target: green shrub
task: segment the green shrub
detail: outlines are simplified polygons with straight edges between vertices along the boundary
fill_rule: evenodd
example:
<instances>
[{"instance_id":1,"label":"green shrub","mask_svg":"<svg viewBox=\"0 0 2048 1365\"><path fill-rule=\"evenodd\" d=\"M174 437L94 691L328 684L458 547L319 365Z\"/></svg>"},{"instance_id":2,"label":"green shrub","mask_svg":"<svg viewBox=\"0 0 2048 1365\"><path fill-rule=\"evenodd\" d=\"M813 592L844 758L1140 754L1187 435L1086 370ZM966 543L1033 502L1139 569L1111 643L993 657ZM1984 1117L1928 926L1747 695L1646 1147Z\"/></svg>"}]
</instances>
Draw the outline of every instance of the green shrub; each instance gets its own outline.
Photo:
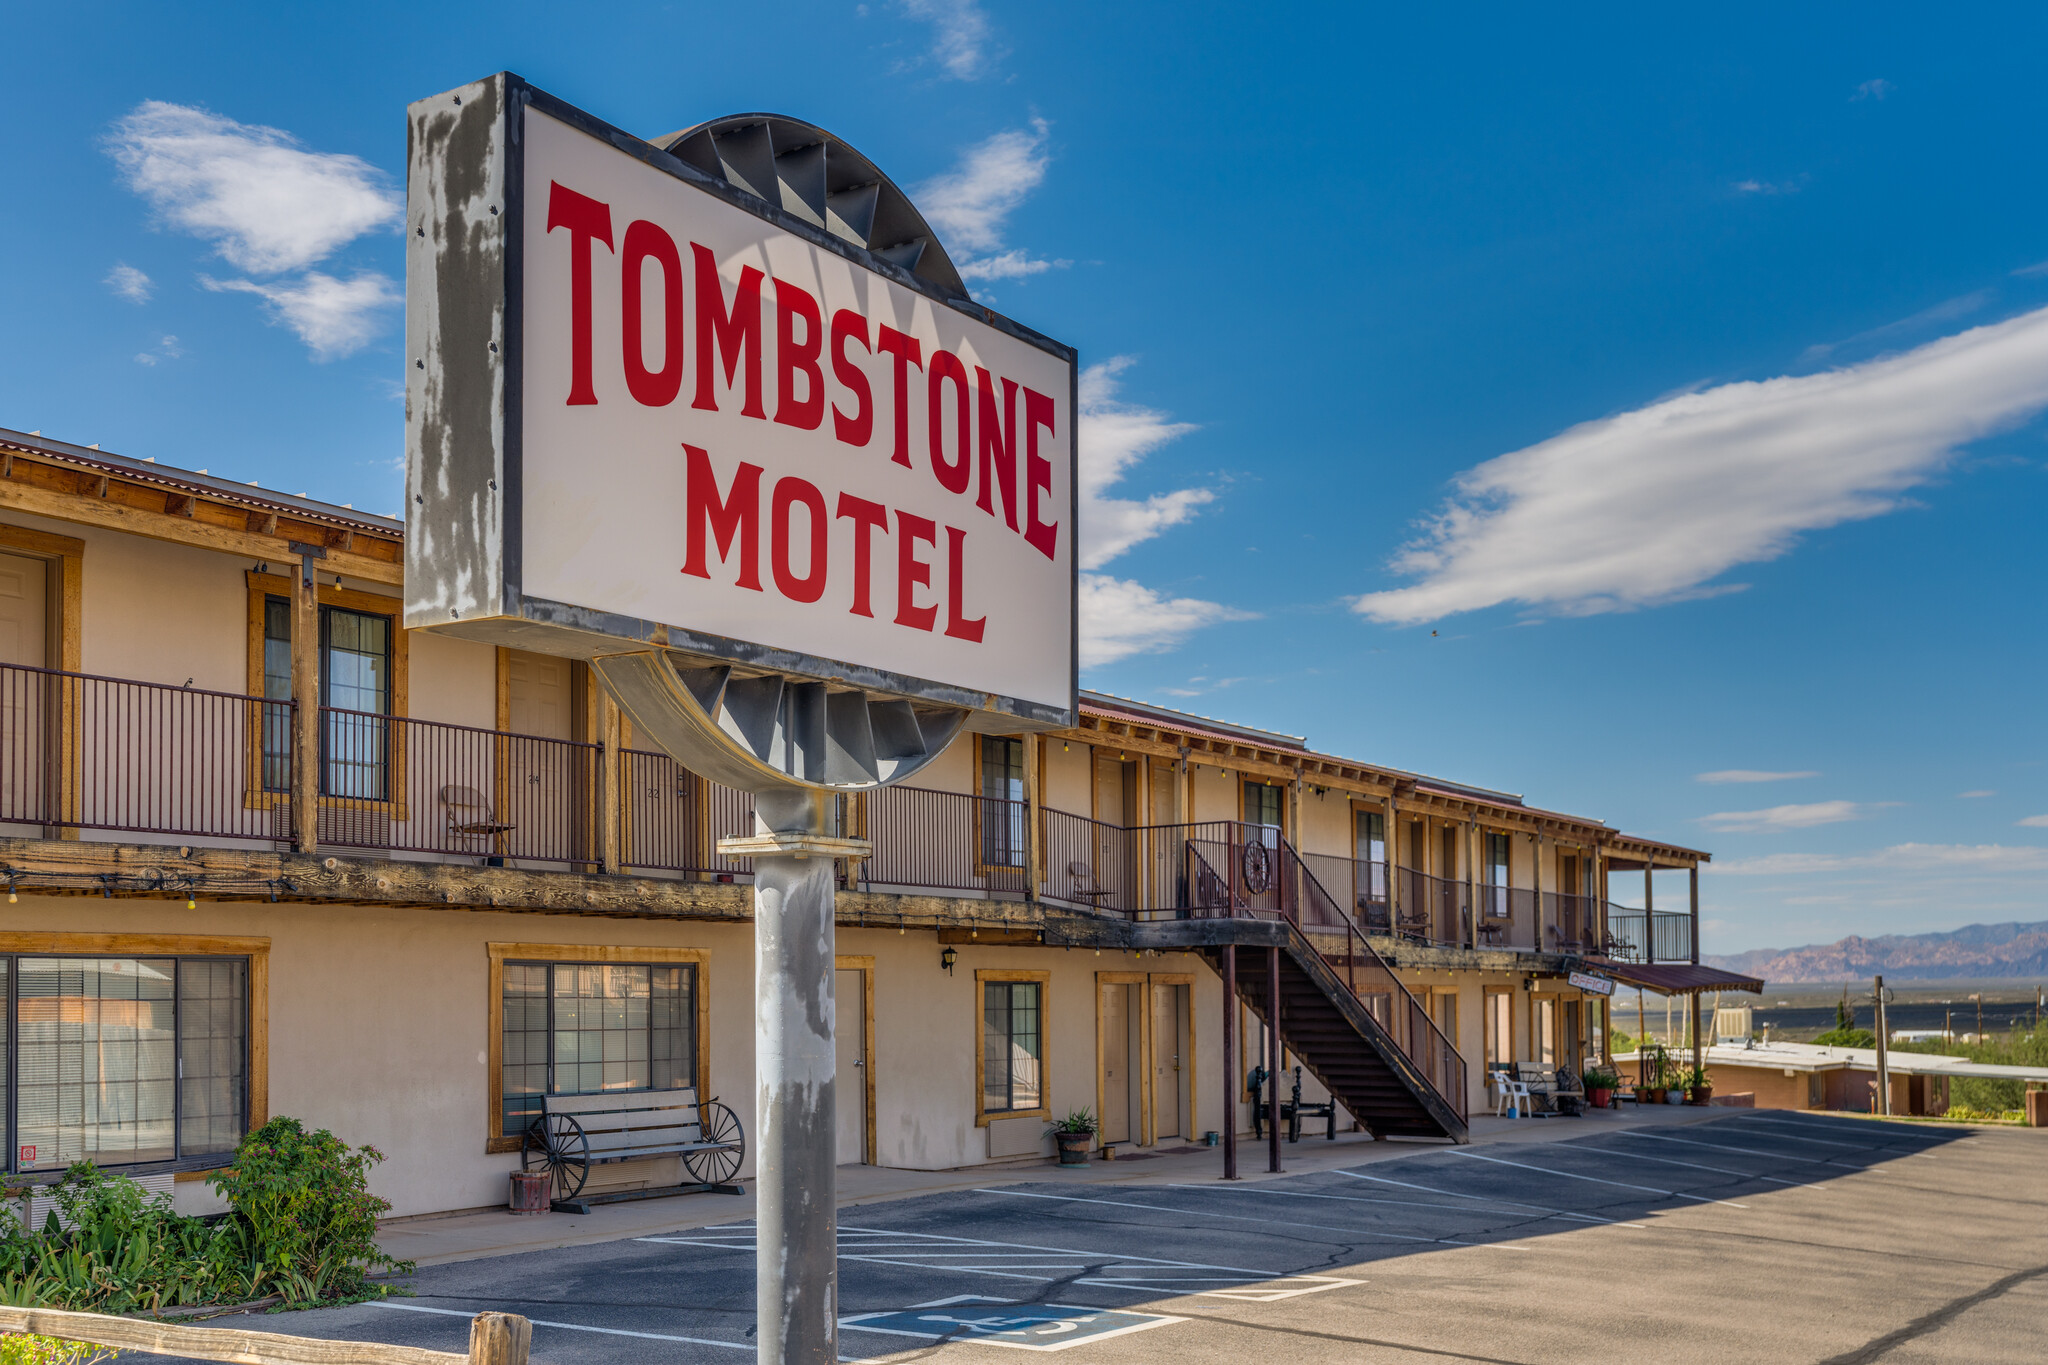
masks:
<instances>
[{"instance_id":1,"label":"green shrub","mask_svg":"<svg viewBox=\"0 0 2048 1365\"><path fill-rule=\"evenodd\" d=\"M1876 1047L1876 1036L1872 1030L1839 1026L1815 1037L1812 1041L1813 1045L1837 1047L1871 1049Z\"/></svg>"},{"instance_id":2,"label":"green shrub","mask_svg":"<svg viewBox=\"0 0 2048 1365\"><path fill-rule=\"evenodd\" d=\"M72 1166L50 1192L58 1206L37 1229L13 1225L0 1239L0 1303L118 1314L181 1305L236 1303L277 1294L290 1307L355 1300L383 1292L366 1280L377 1269L409 1274L413 1267L387 1256L374 1242L377 1217L390 1205L367 1191L369 1170L382 1156L370 1147L351 1148L324 1129L308 1134L295 1119L276 1118L243 1139L230 1166L207 1179L230 1203L231 1212L217 1223L178 1215L168 1195L151 1195L125 1176L103 1172L88 1162ZM65 1357L51 1357L51 1365L75 1365Z\"/></svg>"},{"instance_id":3,"label":"green shrub","mask_svg":"<svg viewBox=\"0 0 2048 1365\"><path fill-rule=\"evenodd\" d=\"M115 1350L83 1343L64 1341L44 1336L11 1334L0 1337L0 1365L93 1365L114 1359L119 1354Z\"/></svg>"},{"instance_id":4,"label":"green shrub","mask_svg":"<svg viewBox=\"0 0 2048 1365\"><path fill-rule=\"evenodd\" d=\"M247 1270L249 1297L278 1293L291 1305L361 1297L370 1291L365 1276L376 1268L408 1273L413 1265L393 1260L375 1243L376 1221L391 1205L368 1191L368 1171L384 1157L369 1145L353 1149L325 1129L308 1134L296 1119L278 1116L244 1138L230 1167L210 1174L206 1181L227 1199L234 1213L218 1229L219 1248Z\"/></svg>"}]
</instances>

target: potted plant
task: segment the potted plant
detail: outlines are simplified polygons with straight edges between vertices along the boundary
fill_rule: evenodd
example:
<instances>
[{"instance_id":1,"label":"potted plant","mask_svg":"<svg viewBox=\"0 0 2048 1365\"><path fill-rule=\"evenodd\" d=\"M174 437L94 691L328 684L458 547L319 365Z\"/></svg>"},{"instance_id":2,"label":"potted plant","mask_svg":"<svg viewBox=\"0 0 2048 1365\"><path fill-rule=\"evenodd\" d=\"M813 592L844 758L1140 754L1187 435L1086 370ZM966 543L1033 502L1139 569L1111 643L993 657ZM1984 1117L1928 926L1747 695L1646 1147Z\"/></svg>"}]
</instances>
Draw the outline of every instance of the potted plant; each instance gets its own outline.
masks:
<instances>
[{"instance_id":1,"label":"potted plant","mask_svg":"<svg viewBox=\"0 0 2048 1365\"><path fill-rule=\"evenodd\" d=\"M1705 1105L1710 1102L1713 1090L1711 1076L1705 1066L1701 1066L1688 1069L1686 1080L1689 1102L1695 1105Z\"/></svg>"},{"instance_id":2,"label":"potted plant","mask_svg":"<svg viewBox=\"0 0 2048 1365\"><path fill-rule=\"evenodd\" d=\"M1059 1163L1065 1165L1081 1165L1089 1163L1088 1152L1093 1143L1097 1126L1092 1114L1087 1108L1079 1108L1049 1125L1047 1130L1055 1139L1058 1149Z\"/></svg>"},{"instance_id":3,"label":"potted plant","mask_svg":"<svg viewBox=\"0 0 2048 1365\"><path fill-rule=\"evenodd\" d=\"M1594 1109L1605 1109L1611 1107L1614 1092L1618 1088L1620 1080L1618 1073L1603 1065L1597 1065L1587 1069L1582 1078L1588 1101Z\"/></svg>"}]
</instances>

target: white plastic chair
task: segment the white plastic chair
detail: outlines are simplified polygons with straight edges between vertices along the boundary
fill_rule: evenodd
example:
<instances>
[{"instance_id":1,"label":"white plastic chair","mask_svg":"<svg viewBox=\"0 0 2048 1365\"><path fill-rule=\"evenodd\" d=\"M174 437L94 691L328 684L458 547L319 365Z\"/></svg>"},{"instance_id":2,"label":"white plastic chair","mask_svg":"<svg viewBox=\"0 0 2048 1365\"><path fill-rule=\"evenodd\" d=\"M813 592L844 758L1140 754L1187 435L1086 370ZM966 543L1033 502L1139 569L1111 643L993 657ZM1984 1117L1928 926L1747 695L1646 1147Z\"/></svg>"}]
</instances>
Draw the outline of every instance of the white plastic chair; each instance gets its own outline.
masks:
<instances>
[{"instance_id":1,"label":"white plastic chair","mask_svg":"<svg viewBox=\"0 0 2048 1365\"><path fill-rule=\"evenodd\" d=\"M1526 1084L1513 1078L1505 1071L1497 1070L1491 1073L1496 1091L1496 1116L1501 1117L1528 1117L1531 1113L1531 1092Z\"/></svg>"}]
</instances>

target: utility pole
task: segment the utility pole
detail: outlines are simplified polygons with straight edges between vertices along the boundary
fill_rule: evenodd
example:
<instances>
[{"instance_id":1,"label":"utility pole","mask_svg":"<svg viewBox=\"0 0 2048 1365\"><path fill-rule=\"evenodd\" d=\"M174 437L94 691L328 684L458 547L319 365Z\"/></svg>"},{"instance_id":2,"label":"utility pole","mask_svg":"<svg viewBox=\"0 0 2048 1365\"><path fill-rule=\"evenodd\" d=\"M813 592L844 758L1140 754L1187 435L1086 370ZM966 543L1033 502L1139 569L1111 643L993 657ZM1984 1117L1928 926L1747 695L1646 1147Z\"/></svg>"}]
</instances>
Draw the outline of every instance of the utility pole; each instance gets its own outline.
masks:
<instances>
[{"instance_id":1,"label":"utility pole","mask_svg":"<svg viewBox=\"0 0 2048 1365\"><path fill-rule=\"evenodd\" d=\"M1880 1102L1880 1113L1888 1118L1892 1112L1888 1072L1888 1027L1886 1005L1886 992L1882 976L1878 975L1874 980L1877 1085Z\"/></svg>"}]
</instances>

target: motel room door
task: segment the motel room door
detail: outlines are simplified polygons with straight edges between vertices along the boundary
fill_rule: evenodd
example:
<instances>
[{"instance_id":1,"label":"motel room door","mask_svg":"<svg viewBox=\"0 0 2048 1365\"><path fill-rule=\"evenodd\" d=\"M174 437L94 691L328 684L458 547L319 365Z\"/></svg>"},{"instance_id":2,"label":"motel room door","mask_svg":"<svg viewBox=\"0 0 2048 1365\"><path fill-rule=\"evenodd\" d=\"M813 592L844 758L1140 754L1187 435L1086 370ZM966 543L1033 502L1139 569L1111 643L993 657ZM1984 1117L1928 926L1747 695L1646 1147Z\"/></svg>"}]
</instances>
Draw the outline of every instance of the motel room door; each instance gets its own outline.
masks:
<instances>
[{"instance_id":1,"label":"motel room door","mask_svg":"<svg viewBox=\"0 0 2048 1365\"><path fill-rule=\"evenodd\" d=\"M837 1076L835 1088L836 1126L836 1164L868 1164L869 1093L870 1087L867 1024L868 968L840 966L834 972L834 1030Z\"/></svg>"},{"instance_id":2,"label":"motel room door","mask_svg":"<svg viewBox=\"0 0 2048 1365\"><path fill-rule=\"evenodd\" d=\"M1193 1097L1194 1058L1192 1048L1192 978L1182 975L1154 974L1150 986L1150 1029L1153 1114L1153 1141L1162 1142L1171 1137L1188 1141L1194 1134Z\"/></svg>"},{"instance_id":3,"label":"motel room door","mask_svg":"<svg viewBox=\"0 0 2048 1365\"><path fill-rule=\"evenodd\" d=\"M1098 972L1098 1085L1100 1138L1102 1144L1143 1142L1143 1015L1140 1003L1145 979L1142 973Z\"/></svg>"},{"instance_id":4,"label":"motel room door","mask_svg":"<svg viewBox=\"0 0 2048 1365\"><path fill-rule=\"evenodd\" d=\"M507 653L507 727L516 738L507 741L506 765L495 800L496 822L515 827L502 836L502 853L517 857L522 844L555 832L576 829L577 792L570 750L566 744L535 742L572 740L571 660L510 649ZM521 826L531 830L523 839Z\"/></svg>"},{"instance_id":5,"label":"motel room door","mask_svg":"<svg viewBox=\"0 0 2048 1365\"><path fill-rule=\"evenodd\" d=\"M15 739L16 750L0 768L0 815L17 816L38 812L43 789L44 687L40 674L8 673L0 690L0 729ZM44 561L0 552L0 663L31 668L48 667L45 605L47 572Z\"/></svg>"}]
</instances>

